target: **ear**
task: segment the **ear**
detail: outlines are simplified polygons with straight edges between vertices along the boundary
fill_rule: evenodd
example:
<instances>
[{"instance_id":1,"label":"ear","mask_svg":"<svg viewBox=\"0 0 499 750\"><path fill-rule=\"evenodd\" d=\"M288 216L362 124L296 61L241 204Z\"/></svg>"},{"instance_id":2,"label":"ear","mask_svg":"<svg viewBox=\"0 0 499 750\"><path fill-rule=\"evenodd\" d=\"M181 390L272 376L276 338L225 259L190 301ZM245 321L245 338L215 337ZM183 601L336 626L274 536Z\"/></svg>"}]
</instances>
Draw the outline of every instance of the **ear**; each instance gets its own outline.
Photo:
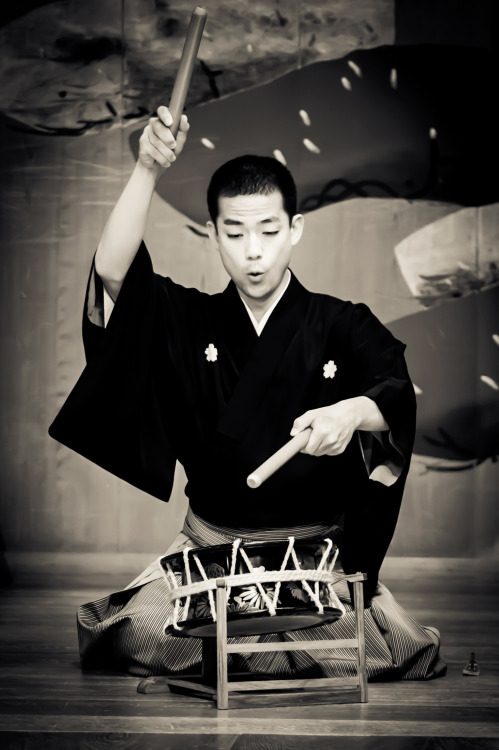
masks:
<instances>
[{"instance_id":1,"label":"ear","mask_svg":"<svg viewBox=\"0 0 499 750\"><path fill-rule=\"evenodd\" d=\"M292 246L295 246L300 240L303 232L304 226L304 217L300 214L296 214L293 218L291 224L291 238Z\"/></svg>"},{"instance_id":2,"label":"ear","mask_svg":"<svg viewBox=\"0 0 499 750\"><path fill-rule=\"evenodd\" d=\"M210 220L206 222L206 226L208 233L210 243L215 249L219 250L218 233L215 224Z\"/></svg>"}]
</instances>

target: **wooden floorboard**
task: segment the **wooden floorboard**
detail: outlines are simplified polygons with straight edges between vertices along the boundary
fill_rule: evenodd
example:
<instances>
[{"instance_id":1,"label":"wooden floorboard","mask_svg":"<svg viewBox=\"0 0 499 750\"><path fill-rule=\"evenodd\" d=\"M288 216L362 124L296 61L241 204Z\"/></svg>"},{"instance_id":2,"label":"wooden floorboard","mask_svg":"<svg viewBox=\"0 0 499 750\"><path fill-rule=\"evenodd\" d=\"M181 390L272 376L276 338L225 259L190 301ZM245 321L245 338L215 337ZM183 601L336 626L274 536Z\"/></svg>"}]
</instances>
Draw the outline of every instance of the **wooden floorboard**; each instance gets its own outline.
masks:
<instances>
[{"instance_id":1,"label":"wooden floorboard","mask_svg":"<svg viewBox=\"0 0 499 750\"><path fill-rule=\"evenodd\" d=\"M497 741L488 739L428 737L343 737L340 744L336 738L313 735L306 736L258 735L216 735L195 734L183 735L168 735L113 733L91 733L84 735L66 732L56 733L30 733L0 732L0 746L5 750L76 750L166 750L333 750L415 750L497 750L498 746Z\"/></svg>"},{"instance_id":2,"label":"wooden floorboard","mask_svg":"<svg viewBox=\"0 0 499 750\"><path fill-rule=\"evenodd\" d=\"M499 750L499 612L496 586L457 589L454 578L449 588L442 579L438 590L434 575L426 592L420 575L415 583L407 578L390 588L420 622L438 627L442 634L442 653L448 664L447 676L428 682L375 682L369 684L369 703L269 706L264 695L261 707L240 708L243 698L237 698L228 711L217 711L211 701L180 694L137 694L138 678L107 670L82 672L79 664L74 614L79 604L108 594L113 587L84 589L78 580L74 589L67 578L63 588L18 587L0 591L0 745L1 749L65 748L130 748L171 750L192 748L229 750L295 750L304 748L352 750ZM480 677L463 677L462 669L473 649L481 667Z\"/></svg>"}]
</instances>

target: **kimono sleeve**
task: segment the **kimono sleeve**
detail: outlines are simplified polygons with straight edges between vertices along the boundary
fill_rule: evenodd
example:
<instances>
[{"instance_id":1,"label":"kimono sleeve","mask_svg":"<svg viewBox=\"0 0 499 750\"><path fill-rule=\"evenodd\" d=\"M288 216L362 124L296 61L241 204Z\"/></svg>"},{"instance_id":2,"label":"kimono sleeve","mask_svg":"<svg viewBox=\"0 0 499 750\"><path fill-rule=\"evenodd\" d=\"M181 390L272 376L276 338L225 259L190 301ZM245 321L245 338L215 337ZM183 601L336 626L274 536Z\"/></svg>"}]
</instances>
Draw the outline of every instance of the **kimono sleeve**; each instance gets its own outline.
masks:
<instances>
[{"instance_id":1,"label":"kimono sleeve","mask_svg":"<svg viewBox=\"0 0 499 750\"><path fill-rule=\"evenodd\" d=\"M375 432L359 431L359 438L365 464L370 479L389 486L395 483L409 465L415 436L416 402L413 386L406 366L404 355L405 345L396 339L388 330L372 313L366 305L360 304L355 306L352 318L351 343L355 365L359 373L359 394L370 398L376 403L389 427L389 432Z\"/></svg>"},{"instance_id":2,"label":"kimono sleeve","mask_svg":"<svg viewBox=\"0 0 499 750\"><path fill-rule=\"evenodd\" d=\"M165 422L164 413L158 406L158 394L154 384L159 379L153 376L158 367L163 369L161 381L168 390L169 384L168 364L163 356L158 357L158 351L166 351L168 347L161 347L168 334L168 322L165 318L163 305L159 302L161 278L154 273L148 252L142 244L126 276L107 326L104 327L103 285L92 264L85 300L82 331L86 360L86 367L49 429L49 434L55 439L105 469L144 491L165 501L169 499L174 476L175 460L171 429Z\"/></svg>"},{"instance_id":3,"label":"kimono sleeve","mask_svg":"<svg viewBox=\"0 0 499 750\"><path fill-rule=\"evenodd\" d=\"M376 435L366 432L359 432L369 477L358 474L353 476L348 505L345 510L342 561L344 570L349 573L359 571L367 573L367 580L364 586L365 602L367 607L377 584L379 571L395 530L410 462L415 432L416 403L414 390L404 359L404 347L380 322L365 305L356 305L352 317L351 340L351 354L357 375L356 393L370 398L376 403L389 427L389 438L386 432ZM377 468L385 481L375 481ZM387 473L391 480L386 481Z\"/></svg>"}]
</instances>

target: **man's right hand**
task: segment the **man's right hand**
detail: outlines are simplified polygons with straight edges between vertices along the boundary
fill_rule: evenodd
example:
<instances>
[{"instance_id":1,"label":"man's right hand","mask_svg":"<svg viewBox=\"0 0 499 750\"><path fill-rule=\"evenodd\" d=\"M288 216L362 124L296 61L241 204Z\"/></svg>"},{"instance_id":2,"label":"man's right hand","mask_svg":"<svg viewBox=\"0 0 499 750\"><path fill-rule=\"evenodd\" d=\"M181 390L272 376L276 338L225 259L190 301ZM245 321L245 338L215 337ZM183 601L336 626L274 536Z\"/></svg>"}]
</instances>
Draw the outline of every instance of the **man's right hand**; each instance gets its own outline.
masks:
<instances>
[{"instance_id":1,"label":"man's right hand","mask_svg":"<svg viewBox=\"0 0 499 750\"><path fill-rule=\"evenodd\" d=\"M139 162L148 169L155 169L161 174L164 169L169 168L181 152L186 141L189 125L186 115L182 115L176 139L169 128L174 120L167 106L160 106L157 111L157 116L150 119L140 138L139 145Z\"/></svg>"}]
</instances>

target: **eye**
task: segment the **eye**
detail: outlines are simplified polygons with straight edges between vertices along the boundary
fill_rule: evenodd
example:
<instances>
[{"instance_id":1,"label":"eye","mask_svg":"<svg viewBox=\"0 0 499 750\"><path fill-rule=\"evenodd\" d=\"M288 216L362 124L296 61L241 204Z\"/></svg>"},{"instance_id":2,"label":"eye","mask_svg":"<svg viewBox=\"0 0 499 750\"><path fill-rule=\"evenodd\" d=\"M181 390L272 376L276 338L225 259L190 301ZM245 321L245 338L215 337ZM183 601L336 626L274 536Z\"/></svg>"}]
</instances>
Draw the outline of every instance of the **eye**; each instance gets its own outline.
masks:
<instances>
[{"instance_id":1,"label":"eye","mask_svg":"<svg viewBox=\"0 0 499 750\"><path fill-rule=\"evenodd\" d=\"M242 234L227 234L227 237L231 239L236 239L242 237Z\"/></svg>"},{"instance_id":2,"label":"eye","mask_svg":"<svg viewBox=\"0 0 499 750\"><path fill-rule=\"evenodd\" d=\"M279 230L275 230L277 231L267 231L263 233L264 235L269 236L274 236L278 234L279 232Z\"/></svg>"}]
</instances>

